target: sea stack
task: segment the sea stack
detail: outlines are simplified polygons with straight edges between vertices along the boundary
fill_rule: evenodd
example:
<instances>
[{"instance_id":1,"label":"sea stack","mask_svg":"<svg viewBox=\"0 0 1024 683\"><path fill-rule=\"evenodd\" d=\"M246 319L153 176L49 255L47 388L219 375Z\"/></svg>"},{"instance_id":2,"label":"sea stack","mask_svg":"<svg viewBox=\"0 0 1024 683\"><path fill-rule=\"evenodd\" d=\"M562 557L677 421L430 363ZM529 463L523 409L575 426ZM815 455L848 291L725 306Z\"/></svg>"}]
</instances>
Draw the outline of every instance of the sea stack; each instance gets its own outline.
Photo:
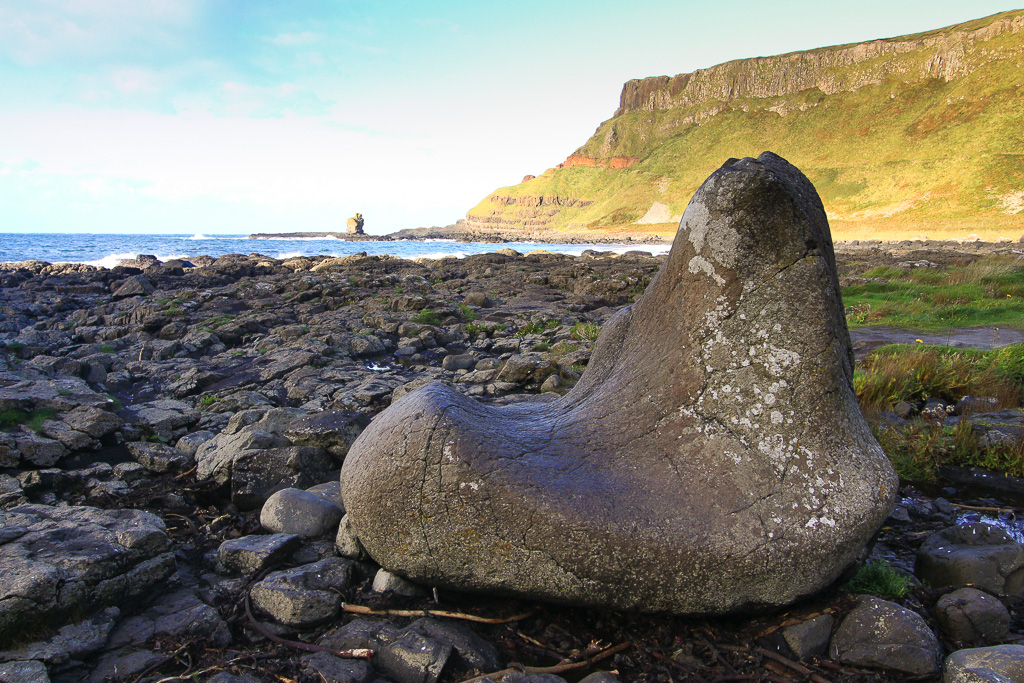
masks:
<instances>
[{"instance_id":1,"label":"sea stack","mask_svg":"<svg viewBox=\"0 0 1024 683\"><path fill-rule=\"evenodd\" d=\"M356 213L355 215L347 220L347 233L350 234L361 235L365 234L363 230L364 220L361 213Z\"/></svg>"}]
</instances>

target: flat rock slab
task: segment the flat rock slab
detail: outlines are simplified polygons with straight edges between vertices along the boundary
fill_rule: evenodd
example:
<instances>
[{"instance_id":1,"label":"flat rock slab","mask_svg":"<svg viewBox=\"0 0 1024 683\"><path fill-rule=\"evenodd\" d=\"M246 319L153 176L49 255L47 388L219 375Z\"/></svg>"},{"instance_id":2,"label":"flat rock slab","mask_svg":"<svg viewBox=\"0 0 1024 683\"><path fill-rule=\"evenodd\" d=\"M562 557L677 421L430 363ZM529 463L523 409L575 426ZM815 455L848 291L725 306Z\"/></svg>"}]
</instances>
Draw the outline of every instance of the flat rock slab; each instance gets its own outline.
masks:
<instances>
[{"instance_id":1,"label":"flat rock slab","mask_svg":"<svg viewBox=\"0 0 1024 683\"><path fill-rule=\"evenodd\" d=\"M404 395L376 417L350 448L341 472L342 492L354 536L382 567L424 585L618 609L685 614L723 614L787 604L826 588L854 563L891 510L899 481L861 414L852 386L853 359L826 216L813 186L793 165L767 152L757 159L730 160L702 185L687 208L668 259L641 298L605 323L583 378L566 396L548 402L487 406L437 383Z\"/></svg>"},{"instance_id":2,"label":"flat rock slab","mask_svg":"<svg viewBox=\"0 0 1024 683\"><path fill-rule=\"evenodd\" d=\"M140 597L174 572L175 563L163 522L151 513L133 510L102 510L90 507L54 507L42 505L23 505L0 514L0 528L5 532L0 547L0 638L16 637L19 629L29 625L38 626L41 621L60 619L72 612L87 612L100 606L115 605Z\"/></svg>"}]
</instances>

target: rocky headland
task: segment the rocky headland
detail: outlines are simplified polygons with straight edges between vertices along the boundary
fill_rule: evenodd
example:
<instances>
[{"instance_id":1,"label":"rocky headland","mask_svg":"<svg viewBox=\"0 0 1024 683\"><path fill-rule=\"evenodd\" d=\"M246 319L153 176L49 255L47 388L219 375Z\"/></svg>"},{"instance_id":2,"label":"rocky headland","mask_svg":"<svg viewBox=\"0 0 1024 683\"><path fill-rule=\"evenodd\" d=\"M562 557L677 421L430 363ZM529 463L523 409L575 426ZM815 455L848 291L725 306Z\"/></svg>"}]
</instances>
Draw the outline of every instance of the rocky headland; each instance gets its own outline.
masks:
<instances>
[{"instance_id":1,"label":"rocky headland","mask_svg":"<svg viewBox=\"0 0 1024 683\"><path fill-rule=\"evenodd\" d=\"M947 236L986 231L985 238L1018 237L1024 230L1024 192L1017 171L1023 94L1018 75L1024 65L1024 13L1019 9L921 33L776 55L736 60L687 73L634 79L624 83L617 107L584 144L566 140L566 160L546 170L534 169L521 183L494 190L466 213L466 228L626 232L657 226L671 230L697 187L725 159L774 150L801 168L819 190L836 238ZM949 149L969 150L950 162ZM959 181L948 182L952 171Z\"/></svg>"},{"instance_id":2,"label":"rocky headland","mask_svg":"<svg viewBox=\"0 0 1024 683\"><path fill-rule=\"evenodd\" d=\"M499 243L518 242L530 242L560 244L627 244L662 245L670 243L671 235L636 232L614 232L600 231L572 232L540 229L536 230L513 229L472 225L460 219L456 224L436 227L405 229L384 235L373 235L330 232L313 232L257 234L250 235L249 239L337 239L347 241L441 240L452 240L460 242Z\"/></svg>"},{"instance_id":3,"label":"rocky headland","mask_svg":"<svg viewBox=\"0 0 1024 683\"><path fill-rule=\"evenodd\" d=\"M961 680L1015 680L1022 663L1020 596L1024 549L997 526L957 527L983 514L1006 520L1018 511L1021 498L953 483L927 492L904 486L871 551L869 562L886 561L912 588L902 598L861 598L838 583L783 611L727 618L652 616L465 594L413 584L378 568L355 541L340 492L338 474L350 446L383 408L422 385L437 381L488 406L555 400L580 380L602 325L641 294L667 259L638 251L620 255L592 252L577 257L506 250L463 258L411 261L383 256L271 258L256 254L162 262L144 257L113 269L31 262L0 265L0 639L0 680L9 681L316 681L454 681L508 669L502 680L570 681L596 670L586 680L882 680L915 676ZM939 264L1017 248L1016 244L839 244L837 254L840 281L876 266L923 260ZM1006 419L990 421L991 430L1015 436ZM1000 476L999 484L1021 494L1019 484Z\"/></svg>"}]
</instances>

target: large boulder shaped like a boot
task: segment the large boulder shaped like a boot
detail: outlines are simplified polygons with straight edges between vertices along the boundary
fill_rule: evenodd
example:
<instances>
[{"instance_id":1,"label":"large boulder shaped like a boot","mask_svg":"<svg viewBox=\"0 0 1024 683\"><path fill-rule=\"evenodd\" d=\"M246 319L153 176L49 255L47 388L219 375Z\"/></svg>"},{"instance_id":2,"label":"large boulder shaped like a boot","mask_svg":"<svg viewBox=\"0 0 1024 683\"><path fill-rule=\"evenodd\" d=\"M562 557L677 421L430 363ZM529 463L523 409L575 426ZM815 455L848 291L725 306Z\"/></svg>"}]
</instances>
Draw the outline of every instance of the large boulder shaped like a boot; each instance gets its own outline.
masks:
<instances>
[{"instance_id":1,"label":"large boulder shaped like a boot","mask_svg":"<svg viewBox=\"0 0 1024 683\"><path fill-rule=\"evenodd\" d=\"M380 414L353 444L342 469L342 492L353 531L367 552L386 569L426 585L573 604L683 614L718 614L784 605L827 587L856 561L891 509L899 481L861 414L852 386L853 361L826 215L812 184L793 165L767 151L757 159L730 160L704 182L687 207L666 263L640 299L608 320L596 344L591 361L579 384L557 402L487 406L436 383L406 395Z\"/></svg>"}]
</instances>

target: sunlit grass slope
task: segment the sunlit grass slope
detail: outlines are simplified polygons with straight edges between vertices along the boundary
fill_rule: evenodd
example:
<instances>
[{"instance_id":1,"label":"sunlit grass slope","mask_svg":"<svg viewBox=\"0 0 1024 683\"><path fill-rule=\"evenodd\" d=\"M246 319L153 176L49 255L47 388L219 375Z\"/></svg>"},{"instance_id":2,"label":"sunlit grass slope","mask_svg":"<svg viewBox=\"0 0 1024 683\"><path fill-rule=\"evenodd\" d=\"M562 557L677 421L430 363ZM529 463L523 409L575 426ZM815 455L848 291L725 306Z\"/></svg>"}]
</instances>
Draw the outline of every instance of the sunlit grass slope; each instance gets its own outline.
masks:
<instances>
[{"instance_id":1,"label":"sunlit grass slope","mask_svg":"<svg viewBox=\"0 0 1024 683\"><path fill-rule=\"evenodd\" d=\"M628 229L658 201L679 215L700 183L729 157L755 156L766 149L782 155L807 173L821 195L837 238L950 238L975 233L983 238L1018 237L1024 229L1024 30L1006 31L988 39L958 41L965 28L985 27L987 21L1023 14L1019 11L928 33L932 46L898 54L885 54L856 64L827 67L818 77L841 83L872 81L872 73L887 73L875 82L827 95L816 87L775 97L701 101L688 106L629 111L604 122L576 154L592 158L635 157L639 162L622 170L578 166L551 169L523 184L499 189L469 212L469 218L524 225L537 218L556 229ZM961 62L956 77L924 77L936 55L936 39ZM539 212L523 211L522 204L494 202L491 197L555 197L573 199ZM766 68L756 60L741 60L724 66L750 78L743 70ZM665 224L661 230L672 233L675 225ZM758 77L777 78L779 74L753 74Z\"/></svg>"}]
</instances>

